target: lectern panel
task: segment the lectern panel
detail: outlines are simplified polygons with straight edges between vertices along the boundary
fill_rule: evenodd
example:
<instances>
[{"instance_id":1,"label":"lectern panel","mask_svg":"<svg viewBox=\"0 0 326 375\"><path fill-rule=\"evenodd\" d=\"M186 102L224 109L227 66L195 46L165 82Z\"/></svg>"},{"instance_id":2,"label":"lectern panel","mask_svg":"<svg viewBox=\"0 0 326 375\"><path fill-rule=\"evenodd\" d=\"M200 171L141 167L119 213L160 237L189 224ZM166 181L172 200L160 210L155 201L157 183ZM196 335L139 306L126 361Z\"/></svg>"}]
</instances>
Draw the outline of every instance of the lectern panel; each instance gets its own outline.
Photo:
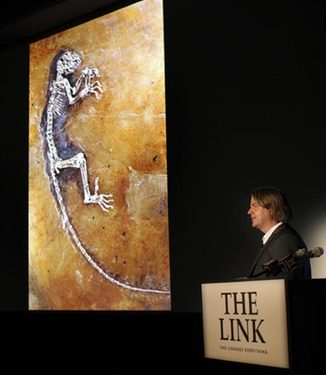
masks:
<instances>
[{"instance_id":1,"label":"lectern panel","mask_svg":"<svg viewBox=\"0 0 326 375\"><path fill-rule=\"evenodd\" d=\"M288 334L285 284L285 280L257 280L253 281L249 281L218 283L202 284L203 321L205 357L209 358L270 366L285 368L289 368Z\"/></svg>"}]
</instances>

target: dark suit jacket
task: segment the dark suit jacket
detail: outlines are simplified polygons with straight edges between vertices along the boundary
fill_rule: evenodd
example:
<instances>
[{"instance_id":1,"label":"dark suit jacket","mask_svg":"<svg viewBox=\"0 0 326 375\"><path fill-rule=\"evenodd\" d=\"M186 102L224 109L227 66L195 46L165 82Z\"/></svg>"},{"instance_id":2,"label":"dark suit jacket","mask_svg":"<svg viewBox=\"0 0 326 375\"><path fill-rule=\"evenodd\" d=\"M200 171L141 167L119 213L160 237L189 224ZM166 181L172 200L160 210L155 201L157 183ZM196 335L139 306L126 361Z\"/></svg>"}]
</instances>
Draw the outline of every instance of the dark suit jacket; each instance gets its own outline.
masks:
<instances>
[{"instance_id":1,"label":"dark suit jacket","mask_svg":"<svg viewBox=\"0 0 326 375\"><path fill-rule=\"evenodd\" d=\"M271 278L302 279L311 279L311 272L310 261L308 258L297 261L298 267L290 272L281 271L277 276L269 275L271 276L262 275L257 277L256 275L263 271L262 265L273 259L279 259L283 257L294 253L299 249L306 248L306 246L300 235L288 224L282 224L274 231L266 243L261 249L256 258L250 271L249 278Z\"/></svg>"}]
</instances>

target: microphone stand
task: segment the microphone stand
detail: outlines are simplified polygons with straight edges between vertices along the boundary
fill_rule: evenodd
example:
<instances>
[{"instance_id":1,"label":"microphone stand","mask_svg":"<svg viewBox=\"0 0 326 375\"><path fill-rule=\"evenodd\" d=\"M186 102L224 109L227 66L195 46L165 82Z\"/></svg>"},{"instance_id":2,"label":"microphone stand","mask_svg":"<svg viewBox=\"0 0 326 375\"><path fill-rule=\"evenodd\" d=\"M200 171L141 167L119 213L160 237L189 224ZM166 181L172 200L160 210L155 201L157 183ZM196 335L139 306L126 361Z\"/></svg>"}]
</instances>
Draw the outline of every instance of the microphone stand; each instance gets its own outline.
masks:
<instances>
[{"instance_id":1,"label":"microphone stand","mask_svg":"<svg viewBox=\"0 0 326 375\"><path fill-rule=\"evenodd\" d=\"M260 272L253 277L256 278L262 275L266 275L266 277L272 276L276 277L278 275L282 272L286 274L290 273L292 271L297 268L297 263L295 259L294 259L290 256L285 256L278 261L272 260L262 265L263 269L264 270Z\"/></svg>"},{"instance_id":2,"label":"microphone stand","mask_svg":"<svg viewBox=\"0 0 326 375\"><path fill-rule=\"evenodd\" d=\"M264 270L262 271L257 274L253 276L252 277L252 278L256 278L262 275L266 275L267 277L271 275L272 274L272 270Z\"/></svg>"}]
</instances>

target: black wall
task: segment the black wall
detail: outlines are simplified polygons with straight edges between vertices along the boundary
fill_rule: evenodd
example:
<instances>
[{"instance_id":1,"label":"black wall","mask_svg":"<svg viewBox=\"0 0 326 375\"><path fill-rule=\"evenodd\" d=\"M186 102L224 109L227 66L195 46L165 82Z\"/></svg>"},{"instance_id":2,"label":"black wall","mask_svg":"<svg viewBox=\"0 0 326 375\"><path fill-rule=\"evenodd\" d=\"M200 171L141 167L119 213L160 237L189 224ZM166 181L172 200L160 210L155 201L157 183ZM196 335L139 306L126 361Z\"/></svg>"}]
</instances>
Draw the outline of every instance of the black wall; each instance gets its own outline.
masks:
<instances>
[{"instance_id":1,"label":"black wall","mask_svg":"<svg viewBox=\"0 0 326 375\"><path fill-rule=\"evenodd\" d=\"M28 270L28 86L28 57L28 45L18 45L11 48L0 51L0 82L1 134L0 158L1 164L1 208L0 283L0 310L25 310L28 305L28 280L27 276Z\"/></svg>"},{"instance_id":2,"label":"black wall","mask_svg":"<svg viewBox=\"0 0 326 375\"><path fill-rule=\"evenodd\" d=\"M263 185L276 185L287 193L294 212L293 224L303 235L308 234L309 223L326 210L326 189L324 139L322 135L326 122L325 90L326 84L326 68L325 15L322 1L257 1L164 0L168 166L172 303L175 312L200 312L200 286L202 282L220 281L246 275L258 249L261 234L251 229L247 212L251 189ZM0 50L1 110L2 138L1 154L2 238L0 283L1 309L27 310L27 281L28 149L28 41L34 37L22 38Z\"/></svg>"},{"instance_id":3,"label":"black wall","mask_svg":"<svg viewBox=\"0 0 326 375\"><path fill-rule=\"evenodd\" d=\"M252 230L247 214L251 189L263 185L276 185L286 192L294 213L293 224L304 236L309 234L310 223L323 213L325 221L326 189L324 139L321 134L326 124L325 90L326 70L325 16L322 1L166 1L165 14L168 150L173 306L177 310L200 310L200 283L246 276L259 246L262 234Z\"/></svg>"}]
</instances>

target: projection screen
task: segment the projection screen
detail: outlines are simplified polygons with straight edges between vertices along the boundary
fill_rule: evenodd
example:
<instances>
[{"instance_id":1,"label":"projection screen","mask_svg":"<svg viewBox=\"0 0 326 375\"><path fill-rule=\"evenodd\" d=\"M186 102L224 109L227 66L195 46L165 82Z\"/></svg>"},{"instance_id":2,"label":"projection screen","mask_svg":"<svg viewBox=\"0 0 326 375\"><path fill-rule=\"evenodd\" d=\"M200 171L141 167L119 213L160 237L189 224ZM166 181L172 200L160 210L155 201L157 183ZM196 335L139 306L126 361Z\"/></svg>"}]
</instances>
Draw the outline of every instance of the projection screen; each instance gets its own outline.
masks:
<instances>
[{"instance_id":1,"label":"projection screen","mask_svg":"<svg viewBox=\"0 0 326 375\"><path fill-rule=\"evenodd\" d=\"M168 220L165 97L163 21L162 0L144 0L30 44L29 137L29 310L170 310L170 270Z\"/></svg>"}]
</instances>

